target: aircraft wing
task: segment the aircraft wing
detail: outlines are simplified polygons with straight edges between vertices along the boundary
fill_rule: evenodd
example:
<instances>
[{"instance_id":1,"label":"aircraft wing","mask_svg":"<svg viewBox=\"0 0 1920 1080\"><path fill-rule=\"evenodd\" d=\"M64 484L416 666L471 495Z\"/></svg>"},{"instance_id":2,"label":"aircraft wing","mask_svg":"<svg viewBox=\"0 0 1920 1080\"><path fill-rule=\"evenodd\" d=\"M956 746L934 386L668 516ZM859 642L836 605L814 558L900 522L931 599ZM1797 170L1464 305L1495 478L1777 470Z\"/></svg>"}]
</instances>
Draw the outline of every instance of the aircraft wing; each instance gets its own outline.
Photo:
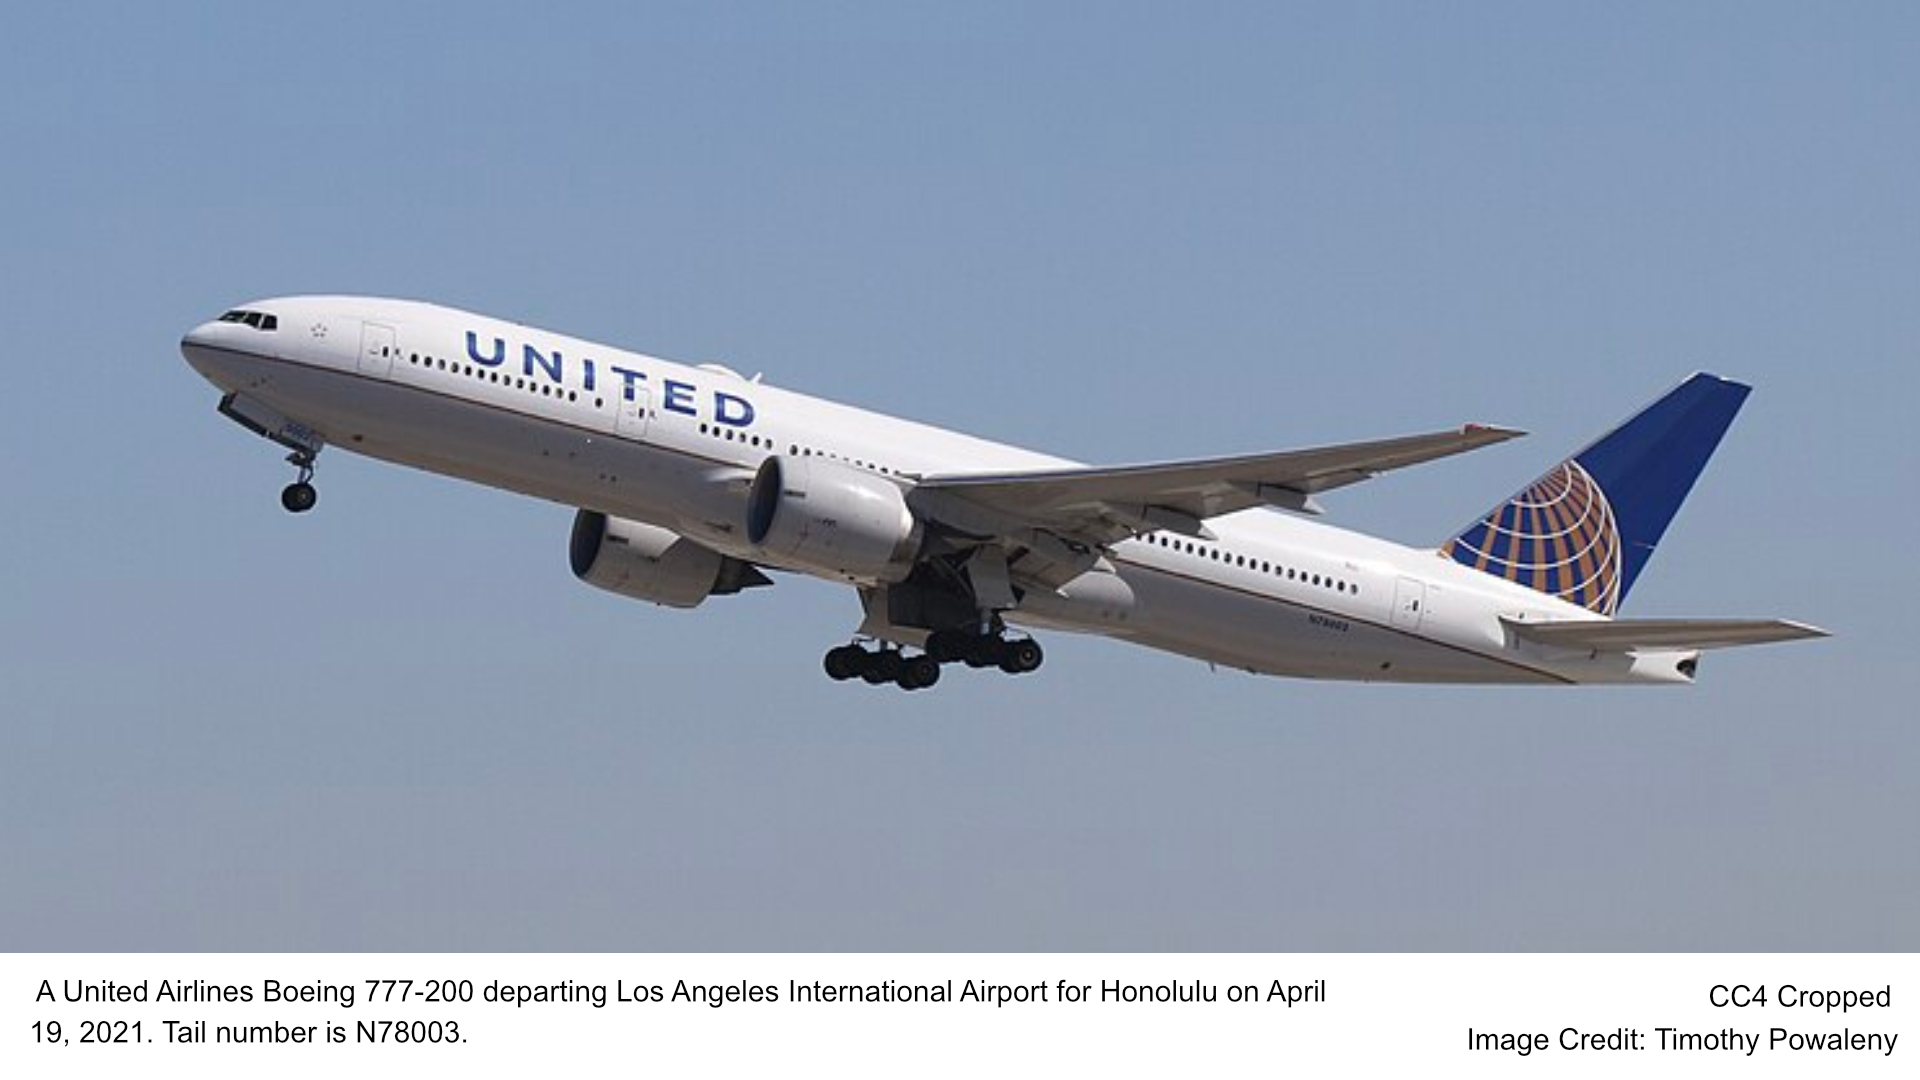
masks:
<instances>
[{"instance_id":1,"label":"aircraft wing","mask_svg":"<svg viewBox=\"0 0 1920 1080\"><path fill-rule=\"evenodd\" d=\"M1459 429L1383 440L1252 455L1115 467L1086 467L1005 473L933 475L919 480L914 495L923 502L959 498L999 520L1010 520L1098 544L1162 527L1186 535L1207 536L1202 520L1264 504L1318 514L1312 496L1392 470L1499 443L1524 433L1510 429L1469 423Z\"/></svg>"},{"instance_id":2,"label":"aircraft wing","mask_svg":"<svg viewBox=\"0 0 1920 1080\"><path fill-rule=\"evenodd\" d=\"M1612 652L1639 650L1704 650L1828 636L1826 630L1790 620L1677 619L1527 621L1503 618L1502 622L1519 637L1541 644L1565 648Z\"/></svg>"}]
</instances>

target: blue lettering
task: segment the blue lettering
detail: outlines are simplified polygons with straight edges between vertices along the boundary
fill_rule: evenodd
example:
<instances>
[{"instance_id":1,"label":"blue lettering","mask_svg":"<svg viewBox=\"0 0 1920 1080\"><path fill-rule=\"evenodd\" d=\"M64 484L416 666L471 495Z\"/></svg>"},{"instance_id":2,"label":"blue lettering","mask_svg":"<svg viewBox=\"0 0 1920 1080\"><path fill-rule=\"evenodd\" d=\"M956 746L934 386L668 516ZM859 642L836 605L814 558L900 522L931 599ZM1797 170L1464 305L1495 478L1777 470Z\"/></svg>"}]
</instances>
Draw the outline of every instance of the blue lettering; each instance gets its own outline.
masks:
<instances>
[{"instance_id":1,"label":"blue lettering","mask_svg":"<svg viewBox=\"0 0 1920 1080\"><path fill-rule=\"evenodd\" d=\"M692 403L694 389L693 385L667 379L664 383L664 392L663 407L671 411L691 416L698 415Z\"/></svg>"},{"instance_id":2,"label":"blue lettering","mask_svg":"<svg viewBox=\"0 0 1920 1080\"><path fill-rule=\"evenodd\" d=\"M490 357L481 355L475 333L469 329L466 333L466 346L469 357L476 363L489 367L497 367L504 362L506 348L504 340L495 336L493 340L493 352Z\"/></svg>"},{"instance_id":3,"label":"blue lettering","mask_svg":"<svg viewBox=\"0 0 1920 1080\"><path fill-rule=\"evenodd\" d=\"M631 402L636 399L636 381L646 379L645 374L616 365L609 365L610 370L622 377L624 387L623 392L624 400Z\"/></svg>"},{"instance_id":4,"label":"blue lettering","mask_svg":"<svg viewBox=\"0 0 1920 1080\"><path fill-rule=\"evenodd\" d=\"M562 381L562 353L556 349L549 359L531 344L526 344L523 349L523 362L524 374L528 377L532 377L537 366L546 373L553 382Z\"/></svg>"},{"instance_id":5,"label":"blue lettering","mask_svg":"<svg viewBox=\"0 0 1920 1080\"><path fill-rule=\"evenodd\" d=\"M583 389L588 392L594 391L596 385L595 374L595 365L593 360L589 358L582 358L580 362L583 375Z\"/></svg>"},{"instance_id":6,"label":"blue lettering","mask_svg":"<svg viewBox=\"0 0 1920 1080\"><path fill-rule=\"evenodd\" d=\"M728 393L718 391L714 392L714 422L736 427L745 427L751 424L755 415L755 409L749 401Z\"/></svg>"}]
</instances>

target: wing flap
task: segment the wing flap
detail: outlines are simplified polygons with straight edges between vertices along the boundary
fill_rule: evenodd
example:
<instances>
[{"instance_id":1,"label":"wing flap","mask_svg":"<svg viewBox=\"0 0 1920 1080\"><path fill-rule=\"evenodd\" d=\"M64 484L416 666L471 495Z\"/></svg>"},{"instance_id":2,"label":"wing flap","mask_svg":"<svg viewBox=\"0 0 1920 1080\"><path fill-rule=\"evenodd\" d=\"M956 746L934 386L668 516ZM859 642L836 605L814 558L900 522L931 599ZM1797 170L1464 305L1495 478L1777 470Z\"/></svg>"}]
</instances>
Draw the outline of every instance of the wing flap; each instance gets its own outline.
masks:
<instances>
[{"instance_id":1,"label":"wing flap","mask_svg":"<svg viewBox=\"0 0 1920 1080\"><path fill-rule=\"evenodd\" d=\"M1542 622L1503 618L1502 622L1520 638L1550 646L1606 652L1688 650L1706 650L1829 636L1826 630L1790 620L1699 619L1628 619L1569 620Z\"/></svg>"}]
</instances>

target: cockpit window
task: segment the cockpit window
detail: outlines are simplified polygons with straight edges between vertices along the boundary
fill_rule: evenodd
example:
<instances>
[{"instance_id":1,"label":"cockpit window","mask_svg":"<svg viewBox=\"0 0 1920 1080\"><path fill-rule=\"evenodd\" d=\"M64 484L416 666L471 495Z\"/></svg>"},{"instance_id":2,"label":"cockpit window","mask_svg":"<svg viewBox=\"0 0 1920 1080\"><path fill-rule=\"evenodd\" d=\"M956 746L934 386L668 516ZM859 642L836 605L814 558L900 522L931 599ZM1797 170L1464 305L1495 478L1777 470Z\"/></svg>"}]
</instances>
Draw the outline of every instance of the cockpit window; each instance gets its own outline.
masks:
<instances>
[{"instance_id":1,"label":"cockpit window","mask_svg":"<svg viewBox=\"0 0 1920 1080\"><path fill-rule=\"evenodd\" d=\"M231 310L220 316L218 322L241 323L262 331L277 331L277 316L263 312L243 310Z\"/></svg>"}]
</instances>

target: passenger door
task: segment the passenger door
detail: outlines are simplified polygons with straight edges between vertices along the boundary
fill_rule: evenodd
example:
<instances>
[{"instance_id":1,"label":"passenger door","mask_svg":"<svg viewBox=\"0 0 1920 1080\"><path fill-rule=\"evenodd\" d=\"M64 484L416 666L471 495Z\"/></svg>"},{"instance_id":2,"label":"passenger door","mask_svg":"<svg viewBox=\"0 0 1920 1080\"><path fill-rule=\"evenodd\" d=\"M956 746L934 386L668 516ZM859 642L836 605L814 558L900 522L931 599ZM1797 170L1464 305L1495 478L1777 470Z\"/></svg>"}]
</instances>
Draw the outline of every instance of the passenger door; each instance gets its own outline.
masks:
<instances>
[{"instance_id":1,"label":"passenger door","mask_svg":"<svg viewBox=\"0 0 1920 1080\"><path fill-rule=\"evenodd\" d=\"M397 351L396 334L393 328L379 324L365 323L363 331L363 338L358 367L360 373L384 379L389 377L394 355Z\"/></svg>"},{"instance_id":2,"label":"passenger door","mask_svg":"<svg viewBox=\"0 0 1920 1080\"><path fill-rule=\"evenodd\" d=\"M616 412L616 434L622 437L639 440L645 436L650 405L650 392L646 386L635 385L634 400L627 400L624 393L616 391L614 401Z\"/></svg>"},{"instance_id":3,"label":"passenger door","mask_svg":"<svg viewBox=\"0 0 1920 1080\"><path fill-rule=\"evenodd\" d=\"M1423 619L1427 588L1422 581L1408 577L1400 577L1396 584L1392 623L1395 628L1410 631L1418 631Z\"/></svg>"}]
</instances>

